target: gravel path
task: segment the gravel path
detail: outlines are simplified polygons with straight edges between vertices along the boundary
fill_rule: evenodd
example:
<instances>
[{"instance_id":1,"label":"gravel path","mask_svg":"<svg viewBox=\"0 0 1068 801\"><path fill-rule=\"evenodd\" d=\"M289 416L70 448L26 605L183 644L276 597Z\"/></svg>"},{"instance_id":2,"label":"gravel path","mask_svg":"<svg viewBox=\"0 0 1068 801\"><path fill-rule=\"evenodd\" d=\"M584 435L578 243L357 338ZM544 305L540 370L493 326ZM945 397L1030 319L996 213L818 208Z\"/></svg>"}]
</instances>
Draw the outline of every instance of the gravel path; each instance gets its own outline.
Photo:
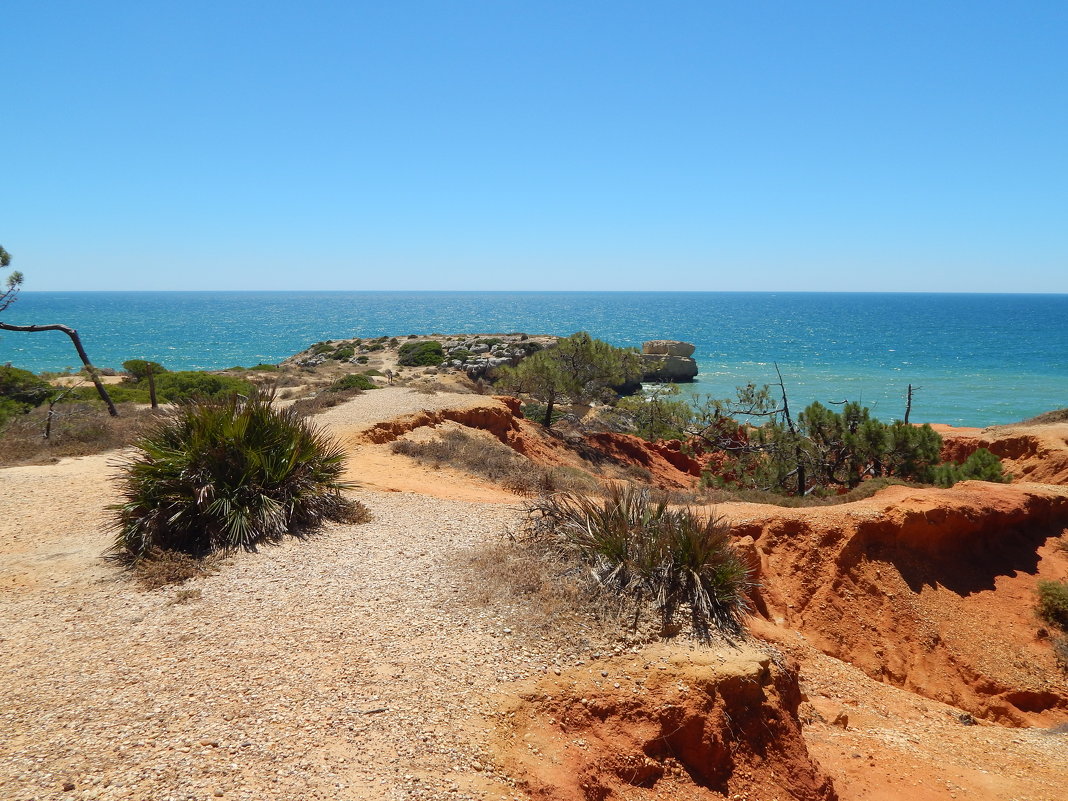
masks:
<instances>
[{"instance_id":1,"label":"gravel path","mask_svg":"<svg viewBox=\"0 0 1068 801\"><path fill-rule=\"evenodd\" d=\"M150 592L140 591L99 556L109 540L101 531L111 494L109 456L65 460L61 465L0 470L0 726L0 797L7 799L370 799L510 797L509 787L484 764L484 713L494 710L499 683L545 670L549 659L513 646L502 621L457 601L467 583L455 566L480 542L500 535L516 518L515 506L452 501L401 493L361 493L375 520L362 526L330 525L318 536L232 557L217 575ZM476 396L426 395L393 388L367 393L319 418L336 431L352 430L394 415L486 400Z\"/></svg>"},{"instance_id":2,"label":"gravel path","mask_svg":"<svg viewBox=\"0 0 1068 801\"><path fill-rule=\"evenodd\" d=\"M36 592L7 593L3 599L0 728L10 735L0 750L0 797L13 799L76 798L154 798L333 799L458 797L455 790L488 788L470 717L492 709L496 684L544 668L544 661L509 647L502 623L483 613L467 614L455 598L464 588L451 563L458 554L506 527L515 513L498 505L476 505L394 494L364 498L376 520L359 527L332 526L321 536L235 557L215 576L148 593L113 578L80 587L41 585Z\"/></svg>"}]
</instances>

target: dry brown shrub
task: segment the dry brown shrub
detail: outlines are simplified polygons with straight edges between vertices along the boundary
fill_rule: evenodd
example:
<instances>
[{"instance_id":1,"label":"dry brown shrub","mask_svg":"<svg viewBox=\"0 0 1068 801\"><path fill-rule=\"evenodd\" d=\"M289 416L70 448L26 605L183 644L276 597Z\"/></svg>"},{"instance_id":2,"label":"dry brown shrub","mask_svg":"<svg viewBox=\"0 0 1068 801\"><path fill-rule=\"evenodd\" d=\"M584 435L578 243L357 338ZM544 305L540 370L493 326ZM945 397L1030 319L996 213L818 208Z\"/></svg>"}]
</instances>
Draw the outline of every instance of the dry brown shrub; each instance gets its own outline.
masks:
<instances>
[{"instance_id":1,"label":"dry brown shrub","mask_svg":"<svg viewBox=\"0 0 1068 801\"><path fill-rule=\"evenodd\" d=\"M44 439L48 408L43 406L15 418L0 432L0 465L37 464L52 462L62 458L96 454L129 446L135 442L158 416L160 412L142 408L135 404L119 404L119 417L111 417L104 409L88 403L56 404L49 439Z\"/></svg>"},{"instance_id":2,"label":"dry brown shrub","mask_svg":"<svg viewBox=\"0 0 1068 801\"><path fill-rule=\"evenodd\" d=\"M392 451L415 459L421 463L435 468L450 467L494 481L509 491L522 496L534 496L564 491L572 491L598 495L603 494L603 485L590 474L580 469L568 466L540 467L492 436L479 436L464 428L449 428L435 439L420 441L398 439L391 444Z\"/></svg>"},{"instance_id":3,"label":"dry brown shrub","mask_svg":"<svg viewBox=\"0 0 1068 801\"><path fill-rule=\"evenodd\" d=\"M310 398L303 398L294 402L291 407L297 414L304 417L316 415L328 409L339 405L359 395L363 394L363 390L355 389L349 389L335 392L329 391L321 392Z\"/></svg>"},{"instance_id":4,"label":"dry brown shrub","mask_svg":"<svg viewBox=\"0 0 1068 801\"><path fill-rule=\"evenodd\" d=\"M361 502L357 500L350 500L350 505L346 509L343 515L337 522L354 525L368 523L374 518L369 509Z\"/></svg>"},{"instance_id":5,"label":"dry brown shrub","mask_svg":"<svg viewBox=\"0 0 1068 801\"><path fill-rule=\"evenodd\" d=\"M413 382L408 385L411 390L420 394L435 395L439 393L466 394L478 394L473 383L468 380L462 381L447 381L433 380L435 381Z\"/></svg>"},{"instance_id":6,"label":"dry brown shrub","mask_svg":"<svg viewBox=\"0 0 1068 801\"><path fill-rule=\"evenodd\" d=\"M394 441L391 445L392 452L411 457L422 463L437 467L453 467L498 482L502 482L519 474L531 472L531 462L500 441L488 436L477 436L462 428L450 428L434 439L425 441L416 441L401 439Z\"/></svg>"},{"instance_id":7,"label":"dry brown shrub","mask_svg":"<svg viewBox=\"0 0 1068 801\"><path fill-rule=\"evenodd\" d=\"M604 491L604 485L589 473L577 468L565 466L557 466L519 473L510 476L501 483L504 487L515 494L530 497L568 491L592 495L601 495Z\"/></svg>"},{"instance_id":8,"label":"dry brown shrub","mask_svg":"<svg viewBox=\"0 0 1068 801\"><path fill-rule=\"evenodd\" d=\"M158 551L145 558L140 559L132 564L131 569L138 584L143 590L152 590L175 584L180 584L190 579L211 575L217 571L213 563L202 559L198 559L183 553L174 551Z\"/></svg>"},{"instance_id":9,"label":"dry brown shrub","mask_svg":"<svg viewBox=\"0 0 1068 801\"><path fill-rule=\"evenodd\" d=\"M268 374L274 386L278 388L289 388L301 385L307 381L306 377L302 376L297 372L288 369L284 369L277 373Z\"/></svg>"}]
</instances>

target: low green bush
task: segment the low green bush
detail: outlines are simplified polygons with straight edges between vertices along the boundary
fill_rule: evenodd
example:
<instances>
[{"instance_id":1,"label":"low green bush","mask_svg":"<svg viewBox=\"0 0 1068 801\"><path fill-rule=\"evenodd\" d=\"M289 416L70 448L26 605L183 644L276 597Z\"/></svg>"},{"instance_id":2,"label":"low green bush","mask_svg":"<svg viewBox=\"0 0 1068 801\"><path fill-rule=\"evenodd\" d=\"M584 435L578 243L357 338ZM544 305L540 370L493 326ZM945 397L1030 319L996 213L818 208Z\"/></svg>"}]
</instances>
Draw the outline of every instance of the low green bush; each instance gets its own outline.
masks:
<instances>
[{"instance_id":1,"label":"low green bush","mask_svg":"<svg viewBox=\"0 0 1068 801\"><path fill-rule=\"evenodd\" d=\"M277 372L281 368L276 364L260 363L248 369L253 371L266 372Z\"/></svg>"},{"instance_id":2,"label":"low green bush","mask_svg":"<svg viewBox=\"0 0 1068 801\"><path fill-rule=\"evenodd\" d=\"M136 454L128 459L118 480L121 502L111 507L115 537L110 553L124 560L135 561L172 550L198 557L218 550L253 549L260 543L276 541L288 534L300 536L326 519L347 520L358 511L355 504L342 496L344 452L341 446L288 409L275 409L271 393L254 393L248 398L204 399L182 403L138 441Z\"/></svg>"},{"instance_id":3,"label":"low green bush","mask_svg":"<svg viewBox=\"0 0 1068 801\"><path fill-rule=\"evenodd\" d=\"M253 385L248 381L234 377L195 371L177 371L162 374L155 377L158 395L168 401L173 402L191 399L195 397L217 398L234 395L249 395L253 390ZM147 381L142 380L137 383L137 389L147 389Z\"/></svg>"},{"instance_id":4,"label":"low green bush","mask_svg":"<svg viewBox=\"0 0 1068 801\"><path fill-rule=\"evenodd\" d=\"M108 393L114 403L129 403L150 404L150 395L146 381L143 389L137 383L109 385ZM93 386L77 388L66 395L64 399L77 402L92 403L101 401Z\"/></svg>"},{"instance_id":5,"label":"low green bush","mask_svg":"<svg viewBox=\"0 0 1068 801\"><path fill-rule=\"evenodd\" d=\"M438 366L446 359L441 343L434 341L407 342L399 348L398 364L409 366Z\"/></svg>"},{"instance_id":6,"label":"low green bush","mask_svg":"<svg viewBox=\"0 0 1068 801\"><path fill-rule=\"evenodd\" d=\"M357 363L362 364L367 364L369 360L369 357L365 355L361 355L356 358Z\"/></svg>"},{"instance_id":7,"label":"low green bush","mask_svg":"<svg viewBox=\"0 0 1068 801\"><path fill-rule=\"evenodd\" d=\"M715 517L687 508L670 508L665 498L654 499L647 489L614 485L603 500L568 492L544 496L529 507L533 535L580 560L586 567L596 591L614 594L621 604L633 604L635 620L645 605L652 604L659 613L662 631L671 632L678 611L688 609L693 631L701 639L709 639L713 626L735 634L741 630L741 618L748 609L749 571L730 543L730 528Z\"/></svg>"},{"instance_id":8,"label":"low green bush","mask_svg":"<svg viewBox=\"0 0 1068 801\"><path fill-rule=\"evenodd\" d=\"M55 387L29 371L9 366L0 366L0 398L6 398L16 403L28 406L36 406L46 401L55 391Z\"/></svg>"},{"instance_id":9,"label":"low green bush","mask_svg":"<svg viewBox=\"0 0 1068 801\"><path fill-rule=\"evenodd\" d=\"M0 397L0 430L2 430L9 420L27 411L28 407L9 398L4 397Z\"/></svg>"},{"instance_id":10,"label":"low green bush","mask_svg":"<svg viewBox=\"0 0 1068 801\"><path fill-rule=\"evenodd\" d=\"M49 400L57 392L57 388L30 372L22 369L6 366L0 366L0 428L4 427L11 419Z\"/></svg>"},{"instance_id":11,"label":"low green bush","mask_svg":"<svg viewBox=\"0 0 1068 801\"><path fill-rule=\"evenodd\" d=\"M1037 586L1038 598L1038 614L1045 621L1068 632L1068 581L1040 581Z\"/></svg>"},{"instance_id":12,"label":"low green bush","mask_svg":"<svg viewBox=\"0 0 1068 801\"><path fill-rule=\"evenodd\" d=\"M976 480L1000 483L1006 483L1011 480L1011 476L1005 473L1000 459L986 448L980 448L973 452L962 464L956 464L949 462L938 465L933 468L933 482L944 487L950 487L961 481L970 480Z\"/></svg>"},{"instance_id":13,"label":"low green bush","mask_svg":"<svg viewBox=\"0 0 1068 801\"><path fill-rule=\"evenodd\" d=\"M330 358L339 361L346 361L352 358L355 354L354 348L349 346L341 347L334 351Z\"/></svg>"},{"instance_id":14,"label":"low green bush","mask_svg":"<svg viewBox=\"0 0 1068 801\"><path fill-rule=\"evenodd\" d=\"M342 377L333 382L328 389L328 391L337 392L354 389L361 390L370 390L378 388L377 384L367 375L360 373L353 373Z\"/></svg>"}]
</instances>

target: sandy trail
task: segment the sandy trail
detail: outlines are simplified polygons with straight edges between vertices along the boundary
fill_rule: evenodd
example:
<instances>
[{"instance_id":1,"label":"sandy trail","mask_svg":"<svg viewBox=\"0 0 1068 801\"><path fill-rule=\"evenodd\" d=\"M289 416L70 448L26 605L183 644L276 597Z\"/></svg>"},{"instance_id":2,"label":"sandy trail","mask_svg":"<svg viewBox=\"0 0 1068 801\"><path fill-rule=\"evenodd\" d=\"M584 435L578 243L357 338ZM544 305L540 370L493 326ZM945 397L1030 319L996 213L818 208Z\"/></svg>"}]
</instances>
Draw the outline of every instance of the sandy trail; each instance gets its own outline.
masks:
<instances>
[{"instance_id":1,"label":"sandy trail","mask_svg":"<svg viewBox=\"0 0 1068 801\"><path fill-rule=\"evenodd\" d=\"M492 709L497 684L545 665L509 646L502 622L486 615L469 615L455 599L462 589L452 561L481 540L499 533L515 515L510 508L396 494L366 496L376 520L360 527L331 526L319 537L233 557L219 574L181 587L141 593L97 558L108 542L98 531L107 490L103 457L75 460L55 475L34 475L35 492L55 497L78 484L99 501L81 507L77 529L61 535L47 506L32 515L11 490L21 471L0 470L0 542L31 541L34 547L18 556L5 548L3 569L0 729L13 734L0 749L0 797L15 799L72 798L341 798L456 797L453 787L487 785L465 727L470 715Z\"/></svg>"}]
</instances>

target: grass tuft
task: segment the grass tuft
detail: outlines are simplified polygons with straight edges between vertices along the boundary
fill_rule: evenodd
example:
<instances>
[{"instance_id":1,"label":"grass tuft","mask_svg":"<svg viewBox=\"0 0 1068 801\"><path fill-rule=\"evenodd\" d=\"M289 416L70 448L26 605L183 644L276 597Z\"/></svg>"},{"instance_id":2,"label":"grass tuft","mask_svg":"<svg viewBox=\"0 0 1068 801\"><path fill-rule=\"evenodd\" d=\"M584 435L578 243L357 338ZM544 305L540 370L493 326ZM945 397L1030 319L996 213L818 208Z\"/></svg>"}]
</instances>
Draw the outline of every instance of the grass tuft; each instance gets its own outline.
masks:
<instances>
[{"instance_id":1,"label":"grass tuft","mask_svg":"<svg viewBox=\"0 0 1068 801\"><path fill-rule=\"evenodd\" d=\"M490 436L479 436L461 427L447 429L439 436L430 440L418 441L399 439L391 443L390 449L395 453L411 457L422 463L435 467L453 467L498 482L504 482L518 475L531 472L532 466L528 460L500 441Z\"/></svg>"},{"instance_id":2,"label":"grass tuft","mask_svg":"<svg viewBox=\"0 0 1068 801\"><path fill-rule=\"evenodd\" d=\"M586 565L592 591L608 594L632 608L635 626L644 608L650 605L657 611L663 633L676 629L676 617L686 607L695 636L707 640L713 628L732 633L741 631L741 620L748 609L747 593L750 586L750 571L731 546L729 528L713 515L704 515L691 508L672 509L663 497L654 498L648 489L629 486L612 486L603 500L568 492L545 496L533 503L529 510L531 535L550 551L556 549Z\"/></svg>"}]
</instances>

